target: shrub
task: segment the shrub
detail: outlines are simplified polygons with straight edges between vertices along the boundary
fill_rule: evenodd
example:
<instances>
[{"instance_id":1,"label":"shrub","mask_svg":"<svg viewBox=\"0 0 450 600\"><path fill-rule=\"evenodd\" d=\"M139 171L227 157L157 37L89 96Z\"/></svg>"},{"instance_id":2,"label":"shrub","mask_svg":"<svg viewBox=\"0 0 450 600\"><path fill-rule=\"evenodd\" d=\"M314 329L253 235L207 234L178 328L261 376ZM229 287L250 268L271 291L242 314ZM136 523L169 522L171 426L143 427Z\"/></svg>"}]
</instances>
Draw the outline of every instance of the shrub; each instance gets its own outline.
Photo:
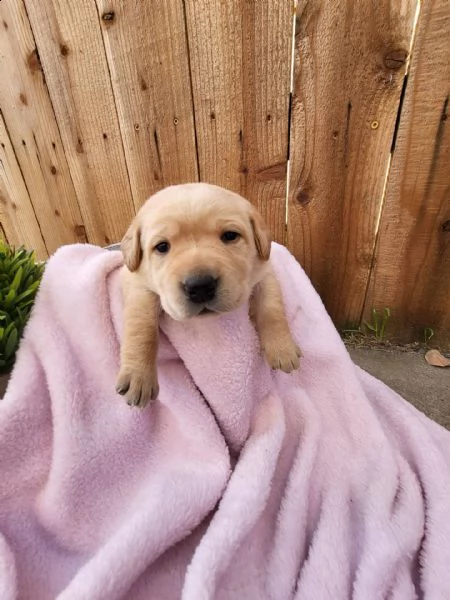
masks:
<instances>
[{"instance_id":1,"label":"shrub","mask_svg":"<svg viewBox=\"0 0 450 600\"><path fill-rule=\"evenodd\" d=\"M0 240L0 373L8 372L14 364L17 349L25 326L30 314L42 276L44 268L44 263L36 262L34 252L21 247L16 250Z\"/></svg>"}]
</instances>

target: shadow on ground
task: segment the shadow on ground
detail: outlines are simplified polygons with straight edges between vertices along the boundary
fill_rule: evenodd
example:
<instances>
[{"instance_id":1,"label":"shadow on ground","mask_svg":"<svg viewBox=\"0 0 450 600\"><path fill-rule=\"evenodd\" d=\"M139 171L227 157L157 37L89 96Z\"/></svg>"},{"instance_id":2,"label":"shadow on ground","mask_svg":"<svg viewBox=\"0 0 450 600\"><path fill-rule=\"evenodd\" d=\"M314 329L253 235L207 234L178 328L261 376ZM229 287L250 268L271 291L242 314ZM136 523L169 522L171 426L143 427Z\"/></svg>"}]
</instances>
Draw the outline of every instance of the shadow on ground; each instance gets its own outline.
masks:
<instances>
[{"instance_id":1,"label":"shadow on ground","mask_svg":"<svg viewBox=\"0 0 450 600\"><path fill-rule=\"evenodd\" d=\"M389 349L348 347L349 352L354 362L359 366L388 385L417 408L428 416L450 430L450 368L432 367L425 362L423 351L417 352L411 351L407 352L395 349Z\"/></svg>"}]
</instances>

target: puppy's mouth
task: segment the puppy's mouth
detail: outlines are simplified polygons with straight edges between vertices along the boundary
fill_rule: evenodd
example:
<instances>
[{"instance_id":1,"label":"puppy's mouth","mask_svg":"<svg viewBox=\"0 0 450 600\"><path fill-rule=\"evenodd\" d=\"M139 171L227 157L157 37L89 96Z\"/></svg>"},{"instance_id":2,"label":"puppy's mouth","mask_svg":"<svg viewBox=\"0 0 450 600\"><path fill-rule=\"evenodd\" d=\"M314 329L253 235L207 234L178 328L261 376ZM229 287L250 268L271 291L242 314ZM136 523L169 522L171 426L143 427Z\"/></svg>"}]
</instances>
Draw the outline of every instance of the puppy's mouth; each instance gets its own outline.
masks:
<instances>
[{"instance_id":1,"label":"puppy's mouth","mask_svg":"<svg viewBox=\"0 0 450 600\"><path fill-rule=\"evenodd\" d=\"M188 320L197 318L204 319L208 319L208 317L215 317L235 310L241 303L232 303L234 304L218 302L219 303L211 303L198 305L194 305L191 303L182 303L182 310L171 310L170 306L163 305L164 310L175 320L180 321Z\"/></svg>"},{"instance_id":2,"label":"puppy's mouth","mask_svg":"<svg viewBox=\"0 0 450 600\"><path fill-rule=\"evenodd\" d=\"M225 311L216 309L206 306L205 306L199 310L200 311L196 313L191 316L195 318L198 317L205 317L217 315L218 315Z\"/></svg>"},{"instance_id":3,"label":"puppy's mouth","mask_svg":"<svg viewBox=\"0 0 450 600\"><path fill-rule=\"evenodd\" d=\"M217 305L213 303L209 303L200 307L193 313L191 313L191 318L214 316L220 315L224 312L227 312L226 308L221 306L222 305Z\"/></svg>"},{"instance_id":4,"label":"puppy's mouth","mask_svg":"<svg viewBox=\"0 0 450 600\"><path fill-rule=\"evenodd\" d=\"M225 305L221 303L205 305L198 311L190 316L194 317L198 317L217 316L234 310L238 307L235 305Z\"/></svg>"}]
</instances>

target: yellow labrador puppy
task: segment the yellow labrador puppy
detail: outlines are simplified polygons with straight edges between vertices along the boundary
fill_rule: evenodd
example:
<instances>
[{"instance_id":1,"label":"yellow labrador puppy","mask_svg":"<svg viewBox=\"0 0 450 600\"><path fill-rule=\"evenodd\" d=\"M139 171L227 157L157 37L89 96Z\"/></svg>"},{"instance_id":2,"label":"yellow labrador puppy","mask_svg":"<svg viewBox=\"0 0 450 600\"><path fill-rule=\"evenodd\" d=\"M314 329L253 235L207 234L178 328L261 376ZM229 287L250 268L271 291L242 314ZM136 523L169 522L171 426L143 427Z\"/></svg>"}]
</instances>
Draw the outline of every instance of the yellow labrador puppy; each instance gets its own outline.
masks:
<instances>
[{"instance_id":1,"label":"yellow labrador puppy","mask_svg":"<svg viewBox=\"0 0 450 600\"><path fill-rule=\"evenodd\" d=\"M285 314L281 292L269 262L270 240L261 216L249 202L240 196L217 186L201 183L194 183L168 187L152 196L141 208L122 241L122 249L125 265L122 272L122 286L124 302L124 327L121 351L121 364L116 386L117 391L126 397L128 404L143 407L158 395L157 359L160 309L176 320L199 318L231 311L250 300L250 312L260 340L262 352L271 368L281 370L288 373L299 367L300 352L291 335Z\"/></svg>"}]
</instances>

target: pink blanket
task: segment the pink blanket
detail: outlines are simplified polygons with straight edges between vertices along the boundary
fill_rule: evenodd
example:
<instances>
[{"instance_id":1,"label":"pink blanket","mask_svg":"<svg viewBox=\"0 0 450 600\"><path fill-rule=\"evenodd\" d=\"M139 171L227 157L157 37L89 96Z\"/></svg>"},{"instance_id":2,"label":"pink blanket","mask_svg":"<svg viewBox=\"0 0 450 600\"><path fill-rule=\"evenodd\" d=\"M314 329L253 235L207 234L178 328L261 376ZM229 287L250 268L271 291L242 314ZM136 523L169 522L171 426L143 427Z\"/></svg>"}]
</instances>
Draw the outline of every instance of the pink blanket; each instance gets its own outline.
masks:
<instances>
[{"instance_id":1,"label":"pink blanket","mask_svg":"<svg viewBox=\"0 0 450 600\"><path fill-rule=\"evenodd\" d=\"M122 310L118 279L121 254L89 246L65 246L50 260L7 393L0 406L0 599L125 600L241 600L414 599L450 599L450 433L431 421L380 382L355 367L310 282L288 251L274 244L271 258L282 286L293 333L305 354L298 374L271 373L260 356L256 336L244 308L234 314L183 323L163 319L159 366L160 400L145 410L130 409L114 389L118 363Z\"/></svg>"}]
</instances>

